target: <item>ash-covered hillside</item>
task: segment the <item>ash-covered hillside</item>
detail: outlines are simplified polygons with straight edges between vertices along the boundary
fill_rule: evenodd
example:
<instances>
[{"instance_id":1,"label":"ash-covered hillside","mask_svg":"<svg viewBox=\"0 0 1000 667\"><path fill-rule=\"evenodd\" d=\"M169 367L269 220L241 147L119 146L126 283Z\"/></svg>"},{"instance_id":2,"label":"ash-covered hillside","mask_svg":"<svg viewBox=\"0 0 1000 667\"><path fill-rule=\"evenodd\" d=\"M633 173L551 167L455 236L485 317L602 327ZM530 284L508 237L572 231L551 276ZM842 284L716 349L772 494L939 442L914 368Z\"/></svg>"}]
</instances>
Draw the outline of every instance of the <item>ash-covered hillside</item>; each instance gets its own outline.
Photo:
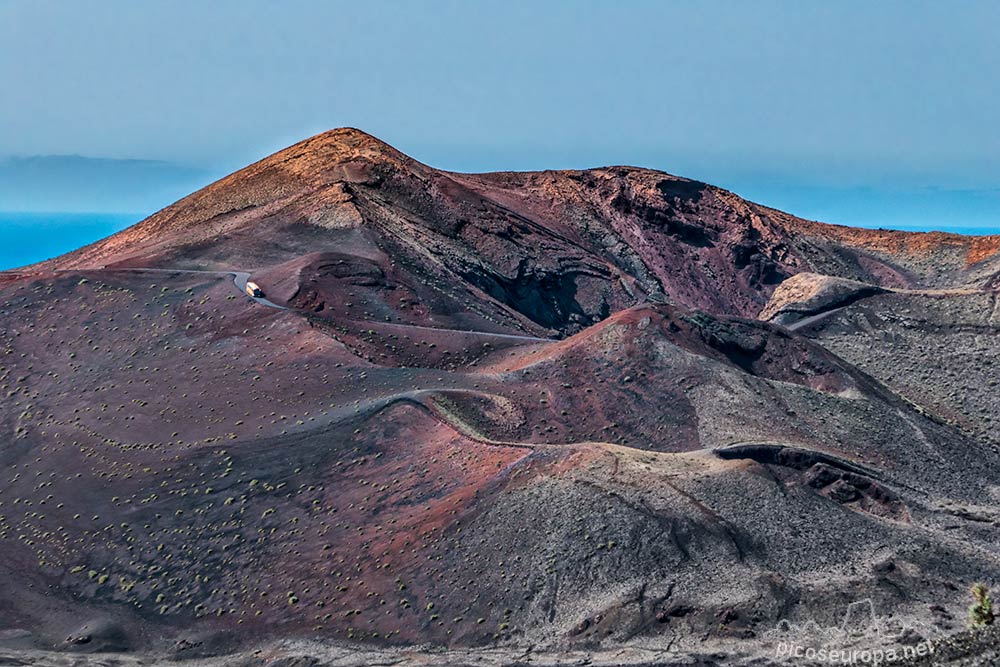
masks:
<instances>
[{"instance_id":1,"label":"ash-covered hillside","mask_svg":"<svg viewBox=\"0 0 1000 667\"><path fill-rule=\"evenodd\" d=\"M781 620L834 625L848 604L865 598L925 638L960 630L968 583L1000 580L995 492L1000 464L991 425L1000 415L988 388L995 384L997 238L857 230L801 220L702 183L629 166L566 172L459 174L434 170L357 130L342 129L308 139L211 185L119 234L49 262L0 274L0 430L0 658L56 660L48 651L113 651L122 661L244 651L245 664L269 664L309 647L315 662L388 659L420 646L448 647L440 664L543 651L591 652L598 664L619 649L649 665L684 659L724 665L773 653L767 635Z\"/></svg>"}]
</instances>

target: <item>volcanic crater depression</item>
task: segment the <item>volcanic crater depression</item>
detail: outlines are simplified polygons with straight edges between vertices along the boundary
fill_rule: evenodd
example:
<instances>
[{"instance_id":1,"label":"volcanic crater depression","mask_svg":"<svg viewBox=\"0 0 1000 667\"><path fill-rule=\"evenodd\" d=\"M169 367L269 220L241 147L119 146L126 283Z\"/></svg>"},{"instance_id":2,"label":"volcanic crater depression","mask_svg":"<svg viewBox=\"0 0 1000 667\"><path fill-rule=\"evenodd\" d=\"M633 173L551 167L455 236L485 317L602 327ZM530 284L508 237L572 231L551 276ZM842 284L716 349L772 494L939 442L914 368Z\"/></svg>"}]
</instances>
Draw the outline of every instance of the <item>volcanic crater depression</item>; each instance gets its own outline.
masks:
<instances>
[{"instance_id":1,"label":"volcanic crater depression","mask_svg":"<svg viewBox=\"0 0 1000 667\"><path fill-rule=\"evenodd\" d=\"M996 383L998 238L849 229L798 219L706 184L631 166L531 173L456 174L430 168L358 130L340 129L312 137L212 184L117 235L48 262L0 274L0 383L5 395L0 421L0 647L159 652L177 656L244 648L272 638L315 637L386 647L401 645L591 647L623 644L693 651L762 651L761 634L782 619L833 619L850 601L865 598L913 625L944 633L959 628L967 583L998 579L997 445L990 426L1000 415L992 391L966 391L970 381ZM260 285L269 304L240 292L240 278ZM925 344L938 351L940 363L919 355Z\"/></svg>"}]
</instances>

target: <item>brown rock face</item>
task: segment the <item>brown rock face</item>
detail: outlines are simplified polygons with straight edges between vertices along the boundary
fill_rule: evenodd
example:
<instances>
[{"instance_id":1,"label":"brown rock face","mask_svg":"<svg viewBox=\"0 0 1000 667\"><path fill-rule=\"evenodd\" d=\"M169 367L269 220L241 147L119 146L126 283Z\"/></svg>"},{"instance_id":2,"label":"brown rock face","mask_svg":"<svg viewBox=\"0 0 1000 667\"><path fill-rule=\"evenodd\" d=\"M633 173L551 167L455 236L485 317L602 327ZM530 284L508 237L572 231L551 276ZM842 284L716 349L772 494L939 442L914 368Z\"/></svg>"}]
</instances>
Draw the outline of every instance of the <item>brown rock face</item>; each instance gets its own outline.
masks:
<instances>
[{"instance_id":1,"label":"brown rock face","mask_svg":"<svg viewBox=\"0 0 1000 667\"><path fill-rule=\"evenodd\" d=\"M847 604L863 598L915 626L927 620L929 605L962 606L959 582L1000 578L992 498L1000 457L985 435L996 408L985 391L962 403L953 384L939 391L918 386L923 370L900 363L932 331L942 357L952 334L977 348L976 382L987 378L997 298L977 287L1000 270L991 240L852 230L799 220L706 184L643 169L616 167L567 172L458 174L435 170L354 129L320 134L235 173L115 236L46 263L0 275L0 433L0 658L8 636L29 647L173 653L246 649L259 641L292 636L353 642L344 651L374 651L348 665L385 661L373 653L421 644L508 649L629 645L657 649L774 654L762 637L782 619L837 621ZM755 317L769 303L767 317L842 311L808 330L816 341ZM947 329L952 298L966 305L960 333ZM864 353L880 345L898 355L889 369ZM264 291L251 298L244 289L248 277Z\"/></svg>"}]
</instances>

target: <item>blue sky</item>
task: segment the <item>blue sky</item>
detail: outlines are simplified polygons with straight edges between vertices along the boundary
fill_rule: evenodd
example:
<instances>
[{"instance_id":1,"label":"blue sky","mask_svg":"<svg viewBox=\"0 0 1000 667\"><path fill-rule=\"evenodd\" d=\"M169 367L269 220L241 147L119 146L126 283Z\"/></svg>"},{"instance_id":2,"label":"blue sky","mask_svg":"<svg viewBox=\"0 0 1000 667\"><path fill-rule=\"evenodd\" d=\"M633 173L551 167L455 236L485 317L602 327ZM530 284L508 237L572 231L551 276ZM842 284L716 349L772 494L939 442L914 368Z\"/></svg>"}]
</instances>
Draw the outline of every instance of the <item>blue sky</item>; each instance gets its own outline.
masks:
<instances>
[{"instance_id":1,"label":"blue sky","mask_svg":"<svg viewBox=\"0 0 1000 667\"><path fill-rule=\"evenodd\" d=\"M84 3L0 0L0 156L70 155L164 161L203 175L220 175L320 130L347 125L363 128L433 166L458 170L534 169L635 163L705 180L803 216L860 224L1000 227L1000 42L1000 2L855 1L647 2L534 1L312 2L108 0ZM106 194L92 206L121 210L114 194Z\"/></svg>"}]
</instances>

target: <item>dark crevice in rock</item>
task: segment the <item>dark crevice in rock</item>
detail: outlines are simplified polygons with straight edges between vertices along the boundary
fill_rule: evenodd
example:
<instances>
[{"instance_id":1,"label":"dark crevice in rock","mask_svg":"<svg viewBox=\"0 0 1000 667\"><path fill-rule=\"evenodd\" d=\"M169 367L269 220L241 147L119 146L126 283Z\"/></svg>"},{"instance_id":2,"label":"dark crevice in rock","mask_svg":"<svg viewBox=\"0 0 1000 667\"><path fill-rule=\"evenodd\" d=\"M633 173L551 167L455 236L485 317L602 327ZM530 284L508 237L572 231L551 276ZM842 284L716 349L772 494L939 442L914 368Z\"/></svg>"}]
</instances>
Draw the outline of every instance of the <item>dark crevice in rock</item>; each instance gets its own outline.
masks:
<instances>
[{"instance_id":1,"label":"dark crevice in rock","mask_svg":"<svg viewBox=\"0 0 1000 667\"><path fill-rule=\"evenodd\" d=\"M611 312L610 305L605 302L595 311L590 312L577 301L578 278L584 275L610 281L610 275L602 274L590 269L543 270L522 261L513 277L507 277L483 267L479 267L461 272L462 277L493 298L517 311L543 327L564 332L588 326L608 317Z\"/></svg>"}]
</instances>

